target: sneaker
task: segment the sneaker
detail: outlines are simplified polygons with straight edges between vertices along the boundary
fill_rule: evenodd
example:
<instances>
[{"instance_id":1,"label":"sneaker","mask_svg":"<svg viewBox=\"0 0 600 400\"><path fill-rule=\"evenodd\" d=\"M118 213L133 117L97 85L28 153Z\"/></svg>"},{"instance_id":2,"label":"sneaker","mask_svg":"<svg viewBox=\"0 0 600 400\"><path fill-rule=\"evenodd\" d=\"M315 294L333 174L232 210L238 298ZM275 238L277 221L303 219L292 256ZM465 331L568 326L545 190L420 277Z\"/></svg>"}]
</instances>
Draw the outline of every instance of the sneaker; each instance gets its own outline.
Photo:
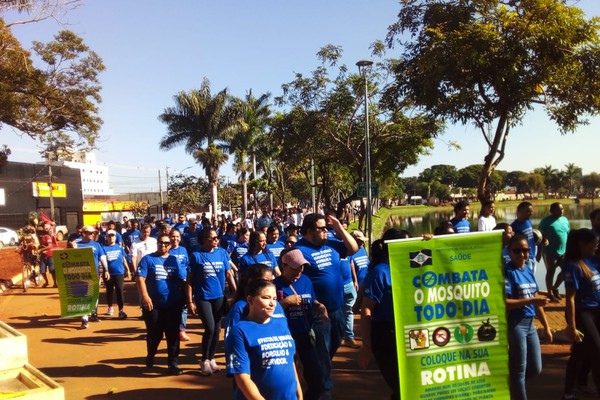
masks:
<instances>
[{"instance_id":1,"label":"sneaker","mask_svg":"<svg viewBox=\"0 0 600 400\"><path fill-rule=\"evenodd\" d=\"M186 334L185 330L181 330L179 334L179 337L180 341L189 341L190 339L190 337Z\"/></svg>"},{"instance_id":2,"label":"sneaker","mask_svg":"<svg viewBox=\"0 0 600 400\"><path fill-rule=\"evenodd\" d=\"M120 310L118 315L118 319L124 320L122 319L127 319L128 316L127 315L124 311Z\"/></svg>"},{"instance_id":3,"label":"sneaker","mask_svg":"<svg viewBox=\"0 0 600 400\"><path fill-rule=\"evenodd\" d=\"M89 324L88 322L88 318L87 316L83 316L81 319L81 324L80 328L83 329L84 329L88 328Z\"/></svg>"},{"instance_id":4,"label":"sneaker","mask_svg":"<svg viewBox=\"0 0 600 400\"><path fill-rule=\"evenodd\" d=\"M216 373L220 371L220 368L214 359L210 360L210 366L213 373Z\"/></svg>"},{"instance_id":5,"label":"sneaker","mask_svg":"<svg viewBox=\"0 0 600 400\"><path fill-rule=\"evenodd\" d=\"M200 362L200 373L205 376L209 376L213 374L213 373L210 361L209 360L205 360Z\"/></svg>"},{"instance_id":6,"label":"sneaker","mask_svg":"<svg viewBox=\"0 0 600 400\"><path fill-rule=\"evenodd\" d=\"M96 314L95 312L91 314L89 318L89 321L94 322L100 322L100 318L98 317L97 312Z\"/></svg>"},{"instance_id":7,"label":"sneaker","mask_svg":"<svg viewBox=\"0 0 600 400\"><path fill-rule=\"evenodd\" d=\"M170 375L176 376L184 374L183 373L183 372L179 367L173 366L169 366L171 367L168 367L167 373Z\"/></svg>"},{"instance_id":8,"label":"sneaker","mask_svg":"<svg viewBox=\"0 0 600 400\"><path fill-rule=\"evenodd\" d=\"M108 307L108 309L106 313L104 314L107 315L112 316L114 312L112 305L111 307Z\"/></svg>"},{"instance_id":9,"label":"sneaker","mask_svg":"<svg viewBox=\"0 0 600 400\"><path fill-rule=\"evenodd\" d=\"M349 347L355 349L360 348L361 346L356 340L352 338L353 339L344 339L342 345L342 346Z\"/></svg>"}]
</instances>

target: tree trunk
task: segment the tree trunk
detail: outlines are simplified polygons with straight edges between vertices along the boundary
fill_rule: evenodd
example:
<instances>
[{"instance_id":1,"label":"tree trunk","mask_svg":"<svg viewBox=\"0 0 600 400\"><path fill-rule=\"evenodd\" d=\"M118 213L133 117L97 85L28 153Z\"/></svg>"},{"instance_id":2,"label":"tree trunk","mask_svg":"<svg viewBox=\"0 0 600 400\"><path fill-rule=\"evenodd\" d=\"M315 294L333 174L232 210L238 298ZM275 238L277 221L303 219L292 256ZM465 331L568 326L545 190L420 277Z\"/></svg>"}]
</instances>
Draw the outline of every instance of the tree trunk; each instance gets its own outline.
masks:
<instances>
[{"instance_id":1,"label":"tree trunk","mask_svg":"<svg viewBox=\"0 0 600 400\"><path fill-rule=\"evenodd\" d=\"M242 214L244 218L247 214L248 208L248 199L247 182L246 173L244 170L241 175L242 187Z\"/></svg>"},{"instance_id":2,"label":"tree trunk","mask_svg":"<svg viewBox=\"0 0 600 400\"><path fill-rule=\"evenodd\" d=\"M489 178L503 158L505 146L509 131L508 114L503 114L499 119L493 139L491 142L487 139L489 148L488 153L485 157L483 166L480 175L477 190L477 196L479 201L492 200L489 182Z\"/></svg>"}]
</instances>

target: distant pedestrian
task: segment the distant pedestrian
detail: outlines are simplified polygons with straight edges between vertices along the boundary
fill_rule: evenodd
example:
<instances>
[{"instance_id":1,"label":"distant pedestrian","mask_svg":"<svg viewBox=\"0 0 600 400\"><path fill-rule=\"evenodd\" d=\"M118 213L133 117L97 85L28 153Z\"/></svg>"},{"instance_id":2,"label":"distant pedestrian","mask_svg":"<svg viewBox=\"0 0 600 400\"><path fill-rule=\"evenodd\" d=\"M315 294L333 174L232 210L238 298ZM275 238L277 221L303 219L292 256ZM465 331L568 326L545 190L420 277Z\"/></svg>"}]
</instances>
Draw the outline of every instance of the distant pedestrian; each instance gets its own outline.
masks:
<instances>
[{"instance_id":1,"label":"distant pedestrian","mask_svg":"<svg viewBox=\"0 0 600 400\"><path fill-rule=\"evenodd\" d=\"M481 208L480 215L478 221L478 231L489 231L493 230L496 225L496 220L494 216L495 206L493 200L486 200L481 203Z\"/></svg>"},{"instance_id":2,"label":"distant pedestrian","mask_svg":"<svg viewBox=\"0 0 600 400\"><path fill-rule=\"evenodd\" d=\"M554 276L557 268L561 268L564 264L564 256L566 249L567 237L570 230L570 225L568 219L563 215L564 211L563 206L560 202L551 203L550 210L550 214L542 219L539 225L539 229L542 233L545 240L541 250L546 268L546 275L545 280L548 296L553 302L558 302L560 299L558 288L563 282L563 275L561 271L558 276L556 282L554 282Z\"/></svg>"},{"instance_id":3,"label":"distant pedestrian","mask_svg":"<svg viewBox=\"0 0 600 400\"><path fill-rule=\"evenodd\" d=\"M468 201L462 200L456 203L454 207L454 211L455 215L450 221L452 224L456 233L466 233L471 232L471 227L468 219L470 211L470 205Z\"/></svg>"},{"instance_id":4,"label":"distant pedestrian","mask_svg":"<svg viewBox=\"0 0 600 400\"><path fill-rule=\"evenodd\" d=\"M530 218L533 212L533 204L527 201L524 201L519 204L517 208L516 219L511 224L514 233L523 235L527 238L529 251L529 261L528 266L535 272L537 249L537 239L534 234L534 230L532 222Z\"/></svg>"}]
</instances>

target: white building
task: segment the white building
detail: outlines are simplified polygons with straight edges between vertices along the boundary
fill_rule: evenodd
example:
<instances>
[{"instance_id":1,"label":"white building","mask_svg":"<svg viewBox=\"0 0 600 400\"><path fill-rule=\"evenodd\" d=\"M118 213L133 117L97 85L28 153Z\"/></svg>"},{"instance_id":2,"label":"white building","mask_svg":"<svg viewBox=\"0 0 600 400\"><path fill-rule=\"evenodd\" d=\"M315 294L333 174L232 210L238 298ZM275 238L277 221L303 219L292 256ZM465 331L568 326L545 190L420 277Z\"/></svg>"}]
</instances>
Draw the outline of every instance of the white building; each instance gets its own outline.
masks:
<instances>
[{"instance_id":1,"label":"white building","mask_svg":"<svg viewBox=\"0 0 600 400\"><path fill-rule=\"evenodd\" d=\"M74 161L63 161L63 165L73 168L79 169L81 173L81 177L82 193L83 197L94 195L113 195L114 190L110 188L108 167L106 166L96 164L96 158L94 153L85 153L81 152L74 157Z\"/></svg>"}]
</instances>

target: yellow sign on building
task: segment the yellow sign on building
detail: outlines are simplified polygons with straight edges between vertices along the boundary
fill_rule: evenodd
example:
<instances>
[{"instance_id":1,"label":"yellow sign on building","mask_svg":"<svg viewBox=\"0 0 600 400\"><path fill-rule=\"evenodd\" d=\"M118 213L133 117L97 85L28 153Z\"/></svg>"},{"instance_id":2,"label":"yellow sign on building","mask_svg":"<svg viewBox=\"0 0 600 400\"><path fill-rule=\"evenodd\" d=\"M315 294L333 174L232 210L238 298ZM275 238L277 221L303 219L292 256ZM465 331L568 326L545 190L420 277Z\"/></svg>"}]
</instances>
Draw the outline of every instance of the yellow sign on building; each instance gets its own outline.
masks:
<instances>
[{"instance_id":1,"label":"yellow sign on building","mask_svg":"<svg viewBox=\"0 0 600 400\"><path fill-rule=\"evenodd\" d=\"M32 182L33 190L33 197L50 197L50 187L48 182ZM67 198L66 184L58 183L52 183L52 197L59 198Z\"/></svg>"}]
</instances>

